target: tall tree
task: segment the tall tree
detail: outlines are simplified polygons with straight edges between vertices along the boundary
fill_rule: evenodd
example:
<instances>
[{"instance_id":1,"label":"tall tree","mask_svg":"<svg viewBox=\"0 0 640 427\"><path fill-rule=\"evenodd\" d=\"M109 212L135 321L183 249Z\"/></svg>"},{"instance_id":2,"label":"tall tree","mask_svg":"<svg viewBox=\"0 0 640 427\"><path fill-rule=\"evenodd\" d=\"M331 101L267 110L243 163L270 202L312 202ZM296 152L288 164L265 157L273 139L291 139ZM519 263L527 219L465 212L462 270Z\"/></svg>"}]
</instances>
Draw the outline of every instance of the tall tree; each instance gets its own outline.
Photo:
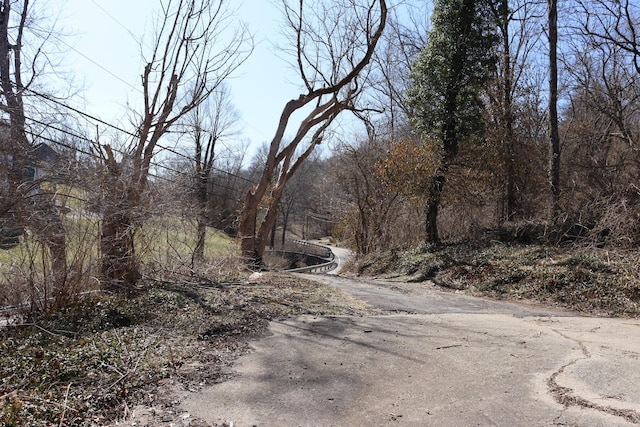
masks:
<instances>
[{"instance_id":1,"label":"tall tree","mask_svg":"<svg viewBox=\"0 0 640 427\"><path fill-rule=\"evenodd\" d=\"M560 141L558 125L558 113L557 109L558 101L558 71L557 48L558 35L557 20L558 11L557 0L548 0L549 54L549 98L550 162L550 181L551 203L551 218L555 219L559 212L560 184Z\"/></svg>"},{"instance_id":2,"label":"tall tree","mask_svg":"<svg viewBox=\"0 0 640 427\"><path fill-rule=\"evenodd\" d=\"M233 32L233 16L229 9L227 0L166 0L161 2L161 13L151 45L151 53L144 58L146 63L142 75L142 91L143 95L141 111L133 111L137 131L125 151L120 155L109 145L98 146L105 166L104 190L105 202L101 233L102 273L108 289L127 292L133 290L141 275L135 249L135 234L141 225L145 214L144 205L151 163L161 138L177 123L206 100L243 61L250 52L250 37L245 28L238 26Z\"/></svg>"},{"instance_id":3,"label":"tall tree","mask_svg":"<svg viewBox=\"0 0 640 427\"><path fill-rule=\"evenodd\" d=\"M494 47L498 40L491 10L493 0L439 0L435 3L432 21L432 28L428 35L428 43L417 59L411 74L413 85L408 94L413 111L412 121L415 129L428 141L437 141L442 151L440 166L432 178L426 204L426 241L434 242L438 241L437 219L446 172L455 160L462 142L469 143L483 138L484 130L482 91L490 76L490 70L496 63Z\"/></svg>"},{"instance_id":4,"label":"tall tree","mask_svg":"<svg viewBox=\"0 0 640 427\"><path fill-rule=\"evenodd\" d=\"M231 102L229 88L225 85L220 85L219 89L207 101L195 108L187 119L185 131L187 138L192 139L193 149L194 173L194 196L196 203L196 211L197 232L196 243L192 258L192 268L194 263L203 260L206 236L206 227L212 223L212 211L210 207L210 197L217 150L216 146L219 141L227 139L234 135L239 116Z\"/></svg>"},{"instance_id":5,"label":"tall tree","mask_svg":"<svg viewBox=\"0 0 640 427\"><path fill-rule=\"evenodd\" d=\"M337 0L318 2L282 0L296 65L304 90L300 96L287 102L282 111L276 131L270 143L266 160L258 184L247 192L241 214L239 229L242 253L249 265L260 268L262 264L262 258L271 231L278 215L278 206L286 184L304 161L322 141L325 133L341 112L346 110L357 111L356 100L362 90L365 70L371 59L385 27L387 14L386 0ZM283 144L283 139L293 115L300 112L306 114L301 120L290 142ZM259 208L263 202L267 205L263 215L259 217ZM272 179L278 170L277 179Z\"/></svg>"},{"instance_id":6,"label":"tall tree","mask_svg":"<svg viewBox=\"0 0 640 427\"><path fill-rule=\"evenodd\" d=\"M55 301L64 295L64 286L67 278L66 237L62 219L50 195L45 195L31 191L35 188L24 182L23 174L26 166L34 164L35 147L28 135L25 100L26 94L37 79L41 65L39 61L48 62L46 50L41 46L29 46L33 56L25 58L24 51L30 41L25 38L31 18L32 8L28 1L3 0L0 6L0 86L2 90L1 96L0 109L8 122L8 137L3 138L0 150L0 162L9 163L7 168L6 185L1 184L0 209L0 218L4 219L11 215L16 221L17 225L30 229L49 248L49 266L51 274ZM4 181L4 177L0 177L0 182Z\"/></svg>"},{"instance_id":7,"label":"tall tree","mask_svg":"<svg viewBox=\"0 0 640 427\"><path fill-rule=\"evenodd\" d=\"M499 220L504 221L513 220L515 216L524 214L523 191L530 179L524 173L522 152L527 150L523 146L525 142L522 127L522 114L530 115L530 111L522 111L528 91L526 78L536 70L532 65L531 58L541 36L541 27L545 4L539 0L497 0L492 4L493 13L499 33L498 60L495 77L489 86L487 94L489 105L488 111L490 135L488 139L495 144L499 162L503 168L496 168L494 163L490 166L500 181L502 196L499 201Z\"/></svg>"}]
</instances>

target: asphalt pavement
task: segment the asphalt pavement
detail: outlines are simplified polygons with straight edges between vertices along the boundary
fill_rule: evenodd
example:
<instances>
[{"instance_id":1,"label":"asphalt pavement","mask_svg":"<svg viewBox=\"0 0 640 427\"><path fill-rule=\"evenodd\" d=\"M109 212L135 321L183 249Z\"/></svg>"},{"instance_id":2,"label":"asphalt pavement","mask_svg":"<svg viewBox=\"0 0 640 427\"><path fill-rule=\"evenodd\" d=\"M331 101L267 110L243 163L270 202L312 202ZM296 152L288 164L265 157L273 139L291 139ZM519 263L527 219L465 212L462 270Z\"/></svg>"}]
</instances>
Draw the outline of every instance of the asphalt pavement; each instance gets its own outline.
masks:
<instances>
[{"instance_id":1,"label":"asphalt pavement","mask_svg":"<svg viewBox=\"0 0 640 427\"><path fill-rule=\"evenodd\" d=\"M211 424L242 426L624 426L640 424L640 321L636 319L591 318L545 308L485 300L455 293L443 292L430 285L351 279L327 275L309 275L312 279L331 284L385 311L386 315L361 317L301 317L271 323L269 335L251 343L252 350L233 366L231 379L195 392L181 392L176 395L182 412Z\"/></svg>"}]
</instances>

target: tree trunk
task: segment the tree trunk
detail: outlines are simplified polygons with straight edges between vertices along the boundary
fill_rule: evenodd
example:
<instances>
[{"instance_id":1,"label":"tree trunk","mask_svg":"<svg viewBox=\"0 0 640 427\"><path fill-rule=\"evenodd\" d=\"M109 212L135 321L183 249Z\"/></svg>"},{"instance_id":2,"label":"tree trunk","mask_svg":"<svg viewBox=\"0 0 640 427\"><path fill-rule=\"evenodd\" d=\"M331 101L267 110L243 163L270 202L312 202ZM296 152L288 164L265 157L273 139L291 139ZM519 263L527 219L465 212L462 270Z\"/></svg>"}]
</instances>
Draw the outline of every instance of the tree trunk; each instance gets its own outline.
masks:
<instances>
[{"instance_id":1,"label":"tree trunk","mask_svg":"<svg viewBox=\"0 0 640 427\"><path fill-rule=\"evenodd\" d=\"M257 233L256 245L256 249L260 255L261 260L267 245L268 238L272 230L274 231L278 216L279 208L279 202L281 199L285 184L286 184L286 178L283 182L279 182L272 191L270 195L271 201L267 210L261 226L260 227Z\"/></svg>"},{"instance_id":2,"label":"tree trunk","mask_svg":"<svg viewBox=\"0 0 640 427\"><path fill-rule=\"evenodd\" d=\"M197 262L202 262L204 259L204 252L206 237L206 231L207 225L202 217L198 217L197 224L197 232L196 243L193 256L192 263L192 269Z\"/></svg>"},{"instance_id":3,"label":"tree trunk","mask_svg":"<svg viewBox=\"0 0 640 427\"><path fill-rule=\"evenodd\" d=\"M286 212L283 211L283 213L282 232L281 237L281 242L283 246L285 244L287 228L288 228L289 214L289 210Z\"/></svg>"},{"instance_id":4,"label":"tree trunk","mask_svg":"<svg viewBox=\"0 0 640 427\"><path fill-rule=\"evenodd\" d=\"M108 207L104 215L102 227L101 240L102 264L102 274L105 281L107 290L122 292L131 292L141 276L135 252L135 225L132 219L130 210L126 208Z\"/></svg>"},{"instance_id":5,"label":"tree trunk","mask_svg":"<svg viewBox=\"0 0 640 427\"><path fill-rule=\"evenodd\" d=\"M275 241L277 230L277 221L274 221L273 226L272 224L270 235L269 247L272 251L274 249L275 245Z\"/></svg>"},{"instance_id":6,"label":"tree trunk","mask_svg":"<svg viewBox=\"0 0 640 427\"><path fill-rule=\"evenodd\" d=\"M555 221L559 212L560 182L560 147L558 125L557 100L558 98L558 78L557 55L557 0L548 0L549 48L549 62L550 66L549 83L549 115L550 137L550 165L551 219Z\"/></svg>"},{"instance_id":7,"label":"tree trunk","mask_svg":"<svg viewBox=\"0 0 640 427\"><path fill-rule=\"evenodd\" d=\"M250 268L260 268L263 264L262 256L258 252L256 248L256 235L258 208L259 200L252 191L248 191L246 196L238 229L238 233L241 239L241 254L247 264Z\"/></svg>"},{"instance_id":8,"label":"tree trunk","mask_svg":"<svg viewBox=\"0 0 640 427\"><path fill-rule=\"evenodd\" d=\"M209 216L208 213L207 198L208 176L208 172L201 172L198 177L197 200L197 234L196 243L193 254L192 263L192 269L196 262L202 262L204 259L204 251L206 239L206 230L208 223Z\"/></svg>"},{"instance_id":9,"label":"tree trunk","mask_svg":"<svg viewBox=\"0 0 640 427\"><path fill-rule=\"evenodd\" d=\"M444 175L437 174L438 176L433 177L431 188L429 193L429 197L426 205L425 214L426 219L425 223L426 239L426 243L437 243L440 241L437 224L438 213L441 200L442 190L445 180Z\"/></svg>"},{"instance_id":10,"label":"tree trunk","mask_svg":"<svg viewBox=\"0 0 640 427\"><path fill-rule=\"evenodd\" d=\"M135 217L136 210L141 208L141 189L128 187L132 184L127 182L121 174L121 166L111 155L107 164L107 180L104 211L101 232L100 246L101 250L101 271L107 290L118 292L132 292L141 276L138 260L135 251L135 232L140 223Z\"/></svg>"},{"instance_id":11,"label":"tree trunk","mask_svg":"<svg viewBox=\"0 0 640 427\"><path fill-rule=\"evenodd\" d=\"M516 182L515 143L515 135L513 125L513 76L512 61L510 49L510 40L509 29L510 17L509 0L502 0L499 14L501 37L502 35L502 70L503 76L502 99L502 110L503 144L505 151L506 174L505 191L506 209L503 220L509 221L513 220L517 212Z\"/></svg>"},{"instance_id":12,"label":"tree trunk","mask_svg":"<svg viewBox=\"0 0 640 427\"><path fill-rule=\"evenodd\" d=\"M426 210L426 242L431 243L437 243L439 240L437 225L437 220L439 207L438 204L431 201L427 203Z\"/></svg>"},{"instance_id":13,"label":"tree trunk","mask_svg":"<svg viewBox=\"0 0 640 427\"><path fill-rule=\"evenodd\" d=\"M429 192L426 210L426 241L430 243L436 243L440 241L437 225L437 220L446 173L449 167L453 162L459 152L458 141L456 112L458 109L458 91L453 86L449 86L446 91L445 109L448 114L442 126L442 140L444 152L442 158L442 162L440 167L433 178Z\"/></svg>"},{"instance_id":14,"label":"tree trunk","mask_svg":"<svg viewBox=\"0 0 640 427\"><path fill-rule=\"evenodd\" d=\"M61 307L71 296L66 288L68 280L68 268L66 254L66 232L62 220L53 203L44 200L36 196L38 200L36 208L27 220L27 226L32 229L37 238L49 249L50 281L52 285L52 296L54 306Z\"/></svg>"}]
</instances>

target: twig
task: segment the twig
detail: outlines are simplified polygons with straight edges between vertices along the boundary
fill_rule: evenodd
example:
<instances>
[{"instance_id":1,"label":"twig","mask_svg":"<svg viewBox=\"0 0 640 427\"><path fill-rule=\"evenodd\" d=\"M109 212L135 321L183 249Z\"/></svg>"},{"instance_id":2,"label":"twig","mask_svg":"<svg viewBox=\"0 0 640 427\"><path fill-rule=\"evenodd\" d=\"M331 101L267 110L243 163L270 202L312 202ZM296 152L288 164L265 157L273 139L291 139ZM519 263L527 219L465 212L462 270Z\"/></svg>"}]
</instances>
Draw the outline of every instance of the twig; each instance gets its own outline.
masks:
<instances>
[{"instance_id":1,"label":"twig","mask_svg":"<svg viewBox=\"0 0 640 427\"><path fill-rule=\"evenodd\" d=\"M1 409L4 405L4 403L3 402L10 397L16 396L19 393L15 390L0 396L0 407Z\"/></svg>"},{"instance_id":2,"label":"twig","mask_svg":"<svg viewBox=\"0 0 640 427\"><path fill-rule=\"evenodd\" d=\"M78 412L78 410L69 406L65 403L61 403L54 401L38 396L27 395L23 395L22 394L21 399L25 400L42 402L46 404L49 404L60 407L63 407L66 412L67 409L74 412ZM9 393L10 396L13 393Z\"/></svg>"},{"instance_id":3,"label":"twig","mask_svg":"<svg viewBox=\"0 0 640 427\"><path fill-rule=\"evenodd\" d=\"M62 427L64 424L64 420L66 412L68 400L69 390L70 392L71 383L69 383L66 390L65 395L65 397L63 407L63 412L62 412L60 421L59 426Z\"/></svg>"},{"instance_id":4,"label":"twig","mask_svg":"<svg viewBox=\"0 0 640 427\"><path fill-rule=\"evenodd\" d=\"M129 415L130 411L127 403L126 400L123 403L123 419L127 419L127 418Z\"/></svg>"},{"instance_id":5,"label":"twig","mask_svg":"<svg viewBox=\"0 0 640 427\"><path fill-rule=\"evenodd\" d=\"M451 345L436 347L436 350L446 349L451 348L460 347L463 345L461 344L454 344L456 345Z\"/></svg>"},{"instance_id":6,"label":"twig","mask_svg":"<svg viewBox=\"0 0 640 427\"><path fill-rule=\"evenodd\" d=\"M72 337L76 335L76 333L72 331L60 330L56 330L53 332L35 323L22 323L20 324L15 324L5 325L3 326L8 328L29 327L34 327L50 335L60 337Z\"/></svg>"},{"instance_id":7,"label":"twig","mask_svg":"<svg viewBox=\"0 0 640 427\"><path fill-rule=\"evenodd\" d=\"M114 368L114 370L121 376L117 380L107 387L105 391L109 391L111 389L119 383L131 373L133 371L127 371L127 372L123 374L118 371L118 370Z\"/></svg>"}]
</instances>

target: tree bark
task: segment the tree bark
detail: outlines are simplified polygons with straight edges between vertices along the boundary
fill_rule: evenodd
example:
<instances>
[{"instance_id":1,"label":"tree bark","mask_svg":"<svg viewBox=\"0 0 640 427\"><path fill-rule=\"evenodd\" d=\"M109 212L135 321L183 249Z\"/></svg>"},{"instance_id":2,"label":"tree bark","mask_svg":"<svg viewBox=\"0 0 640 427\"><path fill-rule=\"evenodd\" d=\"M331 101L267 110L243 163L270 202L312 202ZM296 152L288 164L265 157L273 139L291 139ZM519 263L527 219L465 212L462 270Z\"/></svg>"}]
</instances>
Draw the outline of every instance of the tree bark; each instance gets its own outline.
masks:
<instances>
[{"instance_id":1,"label":"tree bark","mask_svg":"<svg viewBox=\"0 0 640 427\"><path fill-rule=\"evenodd\" d=\"M34 150L26 135L26 122L24 101L22 94L25 89L22 79L22 59L23 35L28 17L29 1L25 0L22 5L22 10L18 12L20 20L16 28L10 28L12 0L3 0L0 11L0 84L5 102L3 108L9 117L10 137L9 147L2 147L14 158L8 174L8 199L13 206L8 208L0 207L0 211L10 211L17 214L18 222L31 229L34 233L49 248L51 274L54 297L59 298L64 294L68 271L66 255L66 236L63 224L54 202L49 197L29 196L27 188L23 185L23 171L25 166L34 161L29 154ZM15 39L13 43L9 40L9 31L15 31ZM26 202L27 196L34 202L29 206Z\"/></svg>"},{"instance_id":2,"label":"tree bark","mask_svg":"<svg viewBox=\"0 0 640 427\"><path fill-rule=\"evenodd\" d=\"M105 212L101 232L102 272L106 290L129 293L135 291L135 285L141 277L135 251L135 226L128 210L116 208L107 208Z\"/></svg>"},{"instance_id":3,"label":"tree bark","mask_svg":"<svg viewBox=\"0 0 640 427\"><path fill-rule=\"evenodd\" d=\"M239 228L242 254L250 267L260 268L268 234L277 218L277 209L285 185L302 163L322 140L323 134L341 111L354 108L354 99L363 87L357 79L370 61L386 24L387 10L386 0L373 0L367 6L368 12L357 25L357 29L366 28L366 45L361 45L362 40L357 37L341 41L344 51L336 52L331 40L332 34L324 34L305 21L303 15L303 2L299 3L300 8L292 9L285 4L286 17L295 34L296 64L307 92L288 102L284 107L274 136L271 141L269 151L259 183L247 193L241 213ZM291 142L281 147L282 140L292 115L306 107L311 107L311 111L302 119ZM310 63L310 58L320 58L327 54L327 75L323 75L324 64L314 60ZM298 147L312 130L307 147L296 157ZM267 212L262 220L258 220L259 207L264 200ZM360 9L353 1L354 10L339 10L340 15L351 13L357 14ZM273 186L273 177L277 167L280 171L277 181ZM380 9L379 19L373 12L376 2ZM325 47L329 52L320 51L319 46ZM318 26L326 30L325 21ZM315 47L319 52L309 53ZM304 43L309 38L311 46ZM350 67L342 69L346 62ZM346 56L350 61L343 61Z\"/></svg>"},{"instance_id":4,"label":"tree bark","mask_svg":"<svg viewBox=\"0 0 640 427\"><path fill-rule=\"evenodd\" d=\"M196 215L197 229L196 243L193 254L192 267L193 268L196 262L200 262L204 260L204 251L206 239L206 231L209 217L207 204L208 194L208 184L210 171L206 167L205 170L200 171L197 180L197 211Z\"/></svg>"},{"instance_id":5,"label":"tree bark","mask_svg":"<svg viewBox=\"0 0 640 427\"><path fill-rule=\"evenodd\" d=\"M556 219L559 213L560 183L560 146L558 124L557 102L558 100L558 78L557 55L557 41L558 37L557 28L557 0L548 0L549 47L549 116L550 138L550 182L551 204L550 215L552 220Z\"/></svg>"},{"instance_id":6,"label":"tree bark","mask_svg":"<svg viewBox=\"0 0 640 427\"><path fill-rule=\"evenodd\" d=\"M263 266L262 254L259 253L256 246L256 232L259 201L256 201L256 194L252 191L248 191L246 195L238 230L241 240L241 252L247 265L251 268L258 269Z\"/></svg>"},{"instance_id":7,"label":"tree bark","mask_svg":"<svg viewBox=\"0 0 640 427\"><path fill-rule=\"evenodd\" d=\"M286 236L289 220L290 211L287 209L287 211L283 210L282 215L282 229L281 240L281 244L284 245L286 240Z\"/></svg>"},{"instance_id":8,"label":"tree bark","mask_svg":"<svg viewBox=\"0 0 640 427\"><path fill-rule=\"evenodd\" d=\"M432 178L432 182L426 206L425 213L426 220L425 224L426 240L429 243L437 243L441 240L439 236L437 222L443 187L445 180L443 173Z\"/></svg>"},{"instance_id":9,"label":"tree bark","mask_svg":"<svg viewBox=\"0 0 640 427\"><path fill-rule=\"evenodd\" d=\"M509 13L509 0L502 0L499 7L499 18L502 43L502 113L503 141L506 169L505 195L506 205L504 220L509 221L513 220L517 212L516 181L515 148L515 135L513 127L513 71L511 54L510 49L510 41L509 26L510 22Z\"/></svg>"}]
</instances>

